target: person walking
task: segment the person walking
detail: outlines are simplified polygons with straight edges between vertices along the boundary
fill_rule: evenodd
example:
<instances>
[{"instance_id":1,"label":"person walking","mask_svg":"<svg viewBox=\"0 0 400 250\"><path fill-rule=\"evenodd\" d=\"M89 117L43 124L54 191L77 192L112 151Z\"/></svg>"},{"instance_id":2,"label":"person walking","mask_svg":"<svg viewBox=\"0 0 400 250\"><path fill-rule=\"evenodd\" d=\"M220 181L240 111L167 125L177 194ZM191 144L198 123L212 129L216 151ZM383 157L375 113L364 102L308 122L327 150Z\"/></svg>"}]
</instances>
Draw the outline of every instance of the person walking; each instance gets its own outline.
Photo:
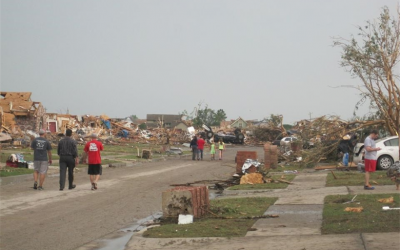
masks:
<instances>
[{"instance_id":1,"label":"person walking","mask_svg":"<svg viewBox=\"0 0 400 250\"><path fill-rule=\"evenodd\" d=\"M200 134L198 141L197 139L198 154L198 158L196 159L201 160L199 159L203 160L203 153L204 149L205 141Z\"/></svg>"},{"instance_id":2,"label":"person walking","mask_svg":"<svg viewBox=\"0 0 400 250\"><path fill-rule=\"evenodd\" d=\"M219 160L222 160L223 151L225 150L225 146L223 141L222 138L219 140L219 146L218 144L219 152Z\"/></svg>"},{"instance_id":3,"label":"person walking","mask_svg":"<svg viewBox=\"0 0 400 250\"><path fill-rule=\"evenodd\" d=\"M376 168L377 160L377 151L381 150L381 148L377 147L376 146L375 140L378 138L379 134L377 130L372 130L370 134L365 140L364 142L365 154L364 160L365 164L365 182L364 189L368 190L372 190L376 189L374 187L370 185L369 181L371 172L375 172Z\"/></svg>"},{"instance_id":4,"label":"person walking","mask_svg":"<svg viewBox=\"0 0 400 250\"><path fill-rule=\"evenodd\" d=\"M75 140L71 138L72 134L72 130L68 129L67 128L65 137L59 141L58 145L57 152L60 157L59 161L60 171L60 191L63 191L65 186L66 172L68 167L68 175L69 189L73 189L77 186L73 182L74 178L73 171L75 167L78 163L78 156L77 145Z\"/></svg>"},{"instance_id":5,"label":"person walking","mask_svg":"<svg viewBox=\"0 0 400 250\"><path fill-rule=\"evenodd\" d=\"M215 148L215 144L213 140L210 145L210 150L211 160L215 160L215 152L216 154Z\"/></svg>"},{"instance_id":6,"label":"person walking","mask_svg":"<svg viewBox=\"0 0 400 250\"><path fill-rule=\"evenodd\" d=\"M196 160L198 154L197 141L197 137L195 136L193 136L193 138L190 143L190 147L192 150L192 160Z\"/></svg>"},{"instance_id":7,"label":"person walking","mask_svg":"<svg viewBox=\"0 0 400 250\"><path fill-rule=\"evenodd\" d=\"M31 148L34 152L34 171L33 175L34 179L34 187L32 188L39 190L43 190L43 184L48 170L48 166L52 163L52 155L51 151L52 149L51 145L49 141L45 139L45 132L42 128L39 131L39 136L33 140L31 144ZM38 184L38 178L39 180L39 187Z\"/></svg>"},{"instance_id":8,"label":"person walking","mask_svg":"<svg viewBox=\"0 0 400 250\"><path fill-rule=\"evenodd\" d=\"M88 171L88 175L90 175L91 189L92 190L97 190L97 184L101 175L102 175L101 157L100 150L101 152L104 148L101 142L97 140L97 134L93 133L91 136L92 140L86 143L86 144L84 148L84 153L85 151L87 155Z\"/></svg>"}]
</instances>

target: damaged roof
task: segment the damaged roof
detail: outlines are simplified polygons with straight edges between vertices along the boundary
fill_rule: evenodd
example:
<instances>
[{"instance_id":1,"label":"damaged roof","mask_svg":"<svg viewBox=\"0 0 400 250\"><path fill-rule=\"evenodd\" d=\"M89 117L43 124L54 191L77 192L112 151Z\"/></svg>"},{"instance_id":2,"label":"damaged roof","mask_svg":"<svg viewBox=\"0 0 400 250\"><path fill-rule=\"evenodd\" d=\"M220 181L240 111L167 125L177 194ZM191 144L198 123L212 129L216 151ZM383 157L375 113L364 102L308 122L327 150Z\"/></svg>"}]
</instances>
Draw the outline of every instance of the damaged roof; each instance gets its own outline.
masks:
<instances>
[{"instance_id":1,"label":"damaged roof","mask_svg":"<svg viewBox=\"0 0 400 250\"><path fill-rule=\"evenodd\" d=\"M36 113L36 110L41 106L41 102L33 102L31 99L32 92L0 92L0 96L4 97L0 99L0 105L2 108L4 113L12 113L17 116L26 116L32 111Z\"/></svg>"}]
</instances>

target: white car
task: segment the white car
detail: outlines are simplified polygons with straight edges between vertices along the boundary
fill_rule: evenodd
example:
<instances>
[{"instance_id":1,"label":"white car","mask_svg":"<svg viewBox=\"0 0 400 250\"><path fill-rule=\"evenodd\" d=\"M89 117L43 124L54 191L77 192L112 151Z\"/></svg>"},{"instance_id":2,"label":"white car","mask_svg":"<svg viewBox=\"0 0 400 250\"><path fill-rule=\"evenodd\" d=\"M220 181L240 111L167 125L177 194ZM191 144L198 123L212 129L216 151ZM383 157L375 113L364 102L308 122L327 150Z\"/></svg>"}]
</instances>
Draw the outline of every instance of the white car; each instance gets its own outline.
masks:
<instances>
[{"instance_id":1,"label":"white car","mask_svg":"<svg viewBox=\"0 0 400 250\"><path fill-rule=\"evenodd\" d=\"M283 138L282 138L280 143L281 147L283 145L287 145L291 143L292 141L296 141L298 139L294 137L285 137Z\"/></svg>"},{"instance_id":2,"label":"white car","mask_svg":"<svg viewBox=\"0 0 400 250\"><path fill-rule=\"evenodd\" d=\"M382 149L379 151L377 151L377 168L383 170L387 170L395 161L399 161L399 137L395 136L386 137L381 139L376 140L376 147L380 147ZM356 165L363 160L364 143L357 143L354 149L354 154L353 161Z\"/></svg>"}]
</instances>

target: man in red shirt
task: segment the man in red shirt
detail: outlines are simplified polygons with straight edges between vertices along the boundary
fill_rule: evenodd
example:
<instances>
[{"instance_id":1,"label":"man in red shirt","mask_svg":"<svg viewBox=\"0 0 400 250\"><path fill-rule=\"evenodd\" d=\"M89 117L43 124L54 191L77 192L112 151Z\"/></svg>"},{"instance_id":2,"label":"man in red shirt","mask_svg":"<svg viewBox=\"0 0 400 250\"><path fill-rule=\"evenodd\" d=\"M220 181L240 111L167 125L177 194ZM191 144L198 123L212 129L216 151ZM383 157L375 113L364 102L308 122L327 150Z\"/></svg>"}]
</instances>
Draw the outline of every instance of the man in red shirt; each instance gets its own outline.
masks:
<instances>
[{"instance_id":1,"label":"man in red shirt","mask_svg":"<svg viewBox=\"0 0 400 250\"><path fill-rule=\"evenodd\" d=\"M199 158L198 159L199 161L201 157L201 160L203 160L203 152L205 143L204 138L203 140L201 134L197 141L197 145L199 153L198 156Z\"/></svg>"},{"instance_id":2,"label":"man in red shirt","mask_svg":"<svg viewBox=\"0 0 400 250\"><path fill-rule=\"evenodd\" d=\"M91 190L97 190L97 183L102 173L101 158L100 151L104 150L102 143L97 140L97 135L93 133L91 136L92 140L88 142L85 146L84 151L86 152L88 160L88 174L90 175L90 179L92 186Z\"/></svg>"}]
</instances>

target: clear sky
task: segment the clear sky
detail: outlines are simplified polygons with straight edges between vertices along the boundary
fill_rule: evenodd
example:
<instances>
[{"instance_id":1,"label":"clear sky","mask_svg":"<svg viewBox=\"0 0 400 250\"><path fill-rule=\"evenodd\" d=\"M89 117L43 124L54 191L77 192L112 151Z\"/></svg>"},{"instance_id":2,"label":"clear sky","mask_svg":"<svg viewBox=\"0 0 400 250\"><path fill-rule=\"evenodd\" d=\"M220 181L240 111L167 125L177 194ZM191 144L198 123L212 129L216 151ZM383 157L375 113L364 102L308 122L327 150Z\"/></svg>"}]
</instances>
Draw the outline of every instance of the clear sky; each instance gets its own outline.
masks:
<instances>
[{"instance_id":1,"label":"clear sky","mask_svg":"<svg viewBox=\"0 0 400 250\"><path fill-rule=\"evenodd\" d=\"M358 91L350 88L332 88L328 86L353 85L361 84L360 80L352 78L339 64L341 50L332 46L334 37L350 38L351 34L357 34L357 26L378 17L384 5L388 6L394 16L398 0L336 0L332 1L310 0L240 0L157 0L125 0L1 0L1 91L16 91L33 92L32 100L42 102L49 112L65 113L68 108L71 114L105 114L111 117L125 117L134 114L143 119L149 113L176 114L186 109L190 112L201 101L213 109L224 109L229 119L236 119L239 115L245 119L261 119L271 114L283 114L285 123L292 123L298 120L323 115L338 115L345 120L352 117L354 107L359 99ZM359 114L367 112L367 106Z\"/></svg>"}]
</instances>

